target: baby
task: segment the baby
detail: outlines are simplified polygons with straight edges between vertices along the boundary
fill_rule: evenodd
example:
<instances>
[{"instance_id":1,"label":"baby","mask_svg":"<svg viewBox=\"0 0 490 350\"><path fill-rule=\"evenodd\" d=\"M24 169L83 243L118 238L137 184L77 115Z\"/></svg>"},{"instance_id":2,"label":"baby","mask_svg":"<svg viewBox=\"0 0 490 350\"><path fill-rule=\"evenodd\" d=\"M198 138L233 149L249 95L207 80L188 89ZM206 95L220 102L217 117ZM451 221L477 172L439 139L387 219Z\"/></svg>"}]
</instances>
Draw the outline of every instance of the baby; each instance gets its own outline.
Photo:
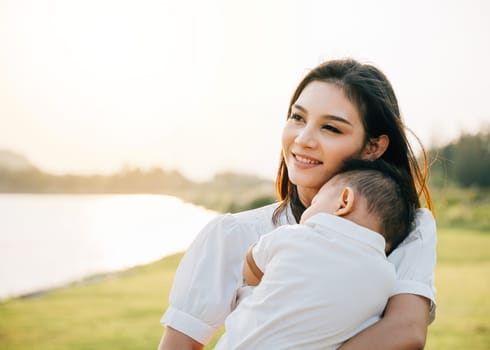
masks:
<instances>
[{"instance_id":1,"label":"baby","mask_svg":"<svg viewBox=\"0 0 490 350\"><path fill-rule=\"evenodd\" d=\"M302 215L300 224L283 226L262 236L247 252L243 272L246 283L255 287L251 295L245 298L227 318L225 322L226 331L214 349L335 349L351 337L379 320L387 301L392 294L396 277L393 265L385 258L408 234L415 216L417 194L409 191L409 177L382 161L351 160L346 162L340 172L323 186Z\"/></svg>"}]
</instances>

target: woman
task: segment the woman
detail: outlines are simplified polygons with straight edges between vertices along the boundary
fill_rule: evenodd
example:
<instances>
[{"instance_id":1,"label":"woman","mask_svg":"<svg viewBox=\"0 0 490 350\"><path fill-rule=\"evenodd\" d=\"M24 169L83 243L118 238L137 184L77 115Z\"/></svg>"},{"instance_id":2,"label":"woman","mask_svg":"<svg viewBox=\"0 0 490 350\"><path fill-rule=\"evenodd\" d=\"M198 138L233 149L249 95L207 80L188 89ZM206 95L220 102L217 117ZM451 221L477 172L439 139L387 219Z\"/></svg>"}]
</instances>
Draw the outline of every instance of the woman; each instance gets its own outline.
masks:
<instances>
[{"instance_id":1,"label":"woman","mask_svg":"<svg viewBox=\"0 0 490 350\"><path fill-rule=\"evenodd\" d=\"M336 171L346 158L376 159L380 157L390 163L411 173L413 184L424 197L430 208L431 202L424 175L420 169L406 137L395 94L387 78L375 67L348 59L328 61L312 70L299 84L290 101L287 121L283 131L281 160L276 183L280 202L275 204L242 213L222 215L210 222L201 232L186 253L177 270L170 298L170 305L161 321L168 326L160 344L160 350L177 349L200 349L223 323L225 318L250 290L243 282L242 267L246 250L261 235L282 224L298 222L301 215L319 189ZM429 210L419 209L415 228L403 243L389 255L389 259L397 269L397 287L387 306L383 317L379 322L355 336L343 345L340 349L419 349L424 347L428 324L434 314L433 272L435 261L435 225Z\"/></svg>"}]
</instances>

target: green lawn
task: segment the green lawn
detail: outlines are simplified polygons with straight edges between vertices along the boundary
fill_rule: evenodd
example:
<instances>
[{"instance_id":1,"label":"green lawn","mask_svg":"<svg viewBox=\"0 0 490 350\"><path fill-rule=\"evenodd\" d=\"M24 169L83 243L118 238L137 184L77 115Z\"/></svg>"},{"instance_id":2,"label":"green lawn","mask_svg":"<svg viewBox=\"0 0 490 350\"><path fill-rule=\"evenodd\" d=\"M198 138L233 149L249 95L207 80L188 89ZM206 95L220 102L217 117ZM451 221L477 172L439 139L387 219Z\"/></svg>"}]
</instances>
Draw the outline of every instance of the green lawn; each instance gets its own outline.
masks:
<instances>
[{"instance_id":1,"label":"green lawn","mask_svg":"<svg viewBox=\"0 0 490 350\"><path fill-rule=\"evenodd\" d=\"M155 349L163 330L158 321L167 305L167 298L175 269L181 255L175 255L152 264L102 278L89 281L28 299L15 299L0 304L0 348L4 350L36 349L41 350L74 349ZM436 270L436 280L438 305L436 321L430 326L426 349L461 349L484 350L490 349L490 246L490 232L471 230L439 229L438 264Z\"/></svg>"},{"instance_id":2,"label":"green lawn","mask_svg":"<svg viewBox=\"0 0 490 350\"><path fill-rule=\"evenodd\" d=\"M486 232L457 229L441 229L438 238L438 261L436 269L437 307L437 316L435 322L429 328L429 334L426 349L432 350L441 349L490 349L490 232Z\"/></svg>"}]
</instances>

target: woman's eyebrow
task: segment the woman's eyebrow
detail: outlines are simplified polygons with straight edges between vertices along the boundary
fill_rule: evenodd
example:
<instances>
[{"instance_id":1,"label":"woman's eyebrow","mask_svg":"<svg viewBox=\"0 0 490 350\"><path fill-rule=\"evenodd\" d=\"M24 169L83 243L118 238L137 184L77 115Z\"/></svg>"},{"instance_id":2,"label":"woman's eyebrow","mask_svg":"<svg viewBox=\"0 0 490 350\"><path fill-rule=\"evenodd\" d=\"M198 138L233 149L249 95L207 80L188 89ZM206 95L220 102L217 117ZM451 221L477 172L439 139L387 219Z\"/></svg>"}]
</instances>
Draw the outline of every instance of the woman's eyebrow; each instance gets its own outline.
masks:
<instances>
[{"instance_id":1,"label":"woman's eyebrow","mask_svg":"<svg viewBox=\"0 0 490 350\"><path fill-rule=\"evenodd\" d=\"M352 123L348 120L345 118L333 115L327 114L323 115L320 117L326 119L330 120L334 120L352 126ZM307 109L302 106L298 104L294 104L293 107L303 112L304 113L308 113Z\"/></svg>"}]
</instances>

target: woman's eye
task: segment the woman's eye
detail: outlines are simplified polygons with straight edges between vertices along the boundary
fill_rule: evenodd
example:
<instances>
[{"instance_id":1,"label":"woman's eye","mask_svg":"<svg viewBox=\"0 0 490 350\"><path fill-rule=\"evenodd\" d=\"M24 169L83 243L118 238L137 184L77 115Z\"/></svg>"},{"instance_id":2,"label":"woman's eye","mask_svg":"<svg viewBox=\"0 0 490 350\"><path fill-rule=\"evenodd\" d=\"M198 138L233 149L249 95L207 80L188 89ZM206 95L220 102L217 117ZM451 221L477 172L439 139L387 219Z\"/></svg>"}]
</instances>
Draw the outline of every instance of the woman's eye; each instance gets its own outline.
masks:
<instances>
[{"instance_id":1,"label":"woman's eye","mask_svg":"<svg viewBox=\"0 0 490 350\"><path fill-rule=\"evenodd\" d=\"M292 115L291 113L290 119L297 121L304 121L304 118L298 114L293 113Z\"/></svg>"},{"instance_id":2,"label":"woman's eye","mask_svg":"<svg viewBox=\"0 0 490 350\"><path fill-rule=\"evenodd\" d=\"M340 134L343 133L340 130L332 125L326 124L328 125L324 125L322 128L329 131Z\"/></svg>"}]
</instances>

